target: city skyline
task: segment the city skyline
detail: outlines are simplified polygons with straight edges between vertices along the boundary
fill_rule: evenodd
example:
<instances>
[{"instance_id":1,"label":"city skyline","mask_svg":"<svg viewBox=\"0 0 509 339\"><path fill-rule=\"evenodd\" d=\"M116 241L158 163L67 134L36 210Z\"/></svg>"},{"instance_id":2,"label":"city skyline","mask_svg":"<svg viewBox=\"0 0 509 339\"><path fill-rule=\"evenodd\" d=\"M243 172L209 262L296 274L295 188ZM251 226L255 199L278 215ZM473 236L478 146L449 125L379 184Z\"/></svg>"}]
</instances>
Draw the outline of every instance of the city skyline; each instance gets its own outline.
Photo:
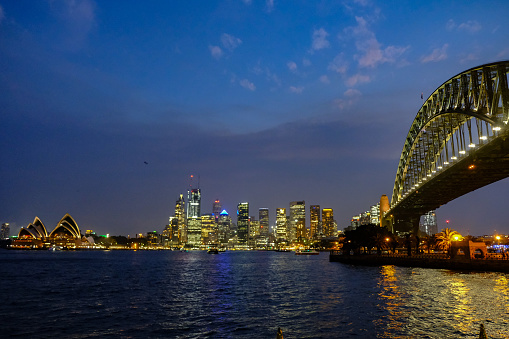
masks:
<instances>
[{"instance_id":1,"label":"city skyline","mask_svg":"<svg viewBox=\"0 0 509 339\"><path fill-rule=\"evenodd\" d=\"M398 6L370 0L330 1L302 3L246 0L196 3L139 2L105 3L91 0L19 1L0 0L0 105L2 109L0 143L2 157L0 223L11 223L11 234L30 223L35 215L51 223L59 221L62 211L72 214L84 227L111 234L133 234L163 229L180 193L186 194L190 174L197 175L206 212L218 198L229 213L236 210L238 202L249 201L251 211L271 207L270 226L275 223L275 209L298 199L332 209L339 228L347 227L352 216L368 210L384 194L391 196L398 163L407 130L425 98L450 77L472 67L509 58L509 28L506 24L509 8L506 1L441 2L399 2ZM465 234L509 233L509 225L503 212L509 189L508 178L447 203L435 212L439 230L447 226Z\"/></svg>"}]
</instances>

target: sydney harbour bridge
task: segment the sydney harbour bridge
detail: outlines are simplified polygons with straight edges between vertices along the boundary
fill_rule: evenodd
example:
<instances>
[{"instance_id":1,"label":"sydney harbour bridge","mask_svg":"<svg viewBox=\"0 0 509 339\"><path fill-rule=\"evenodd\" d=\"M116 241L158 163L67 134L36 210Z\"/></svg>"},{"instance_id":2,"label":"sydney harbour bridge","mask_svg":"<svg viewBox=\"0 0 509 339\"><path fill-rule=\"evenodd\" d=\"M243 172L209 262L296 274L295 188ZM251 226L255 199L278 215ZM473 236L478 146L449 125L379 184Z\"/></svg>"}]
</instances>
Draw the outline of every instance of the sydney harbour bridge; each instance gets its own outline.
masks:
<instances>
[{"instance_id":1,"label":"sydney harbour bridge","mask_svg":"<svg viewBox=\"0 0 509 339\"><path fill-rule=\"evenodd\" d=\"M382 224L394 230L410 230L417 231L421 215L433 210L467 193L505 178L509 176L509 97L508 80L509 60L483 65L469 69L447 80L430 95L419 110L410 128L403 147L396 175L390 207L382 216Z\"/></svg>"}]
</instances>

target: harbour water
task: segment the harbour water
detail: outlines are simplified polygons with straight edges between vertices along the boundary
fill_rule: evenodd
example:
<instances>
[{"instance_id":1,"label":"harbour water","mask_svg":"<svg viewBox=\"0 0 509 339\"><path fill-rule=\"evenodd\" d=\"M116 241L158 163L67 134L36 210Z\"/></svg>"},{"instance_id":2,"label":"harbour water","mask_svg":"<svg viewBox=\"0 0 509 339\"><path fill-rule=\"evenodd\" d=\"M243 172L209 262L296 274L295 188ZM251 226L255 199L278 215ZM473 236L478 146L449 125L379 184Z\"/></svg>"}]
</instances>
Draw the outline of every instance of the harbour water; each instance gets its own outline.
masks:
<instances>
[{"instance_id":1,"label":"harbour water","mask_svg":"<svg viewBox=\"0 0 509 339\"><path fill-rule=\"evenodd\" d=\"M0 250L0 336L26 338L198 338L275 338L278 326L284 331L284 338L476 338L483 322L490 338L509 338L509 275L501 273L473 273L434 269L395 267L360 267L328 262L328 253L310 256L298 256L291 252L228 252L212 255L205 252L149 251L14 251Z\"/></svg>"}]
</instances>

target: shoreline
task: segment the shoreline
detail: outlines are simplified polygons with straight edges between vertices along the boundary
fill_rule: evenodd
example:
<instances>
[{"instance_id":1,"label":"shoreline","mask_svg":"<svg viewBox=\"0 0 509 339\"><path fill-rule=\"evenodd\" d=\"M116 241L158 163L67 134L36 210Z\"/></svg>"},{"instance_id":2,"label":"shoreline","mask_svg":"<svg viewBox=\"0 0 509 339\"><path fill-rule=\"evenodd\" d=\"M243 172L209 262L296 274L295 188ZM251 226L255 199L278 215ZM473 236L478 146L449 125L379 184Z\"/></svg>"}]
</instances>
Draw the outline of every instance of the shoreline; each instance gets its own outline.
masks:
<instances>
[{"instance_id":1,"label":"shoreline","mask_svg":"<svg viewBox=\"0 0 509 339\"><path fill-rule=\"evenodd\" d=\"M329 261L352 265L367 266L378 266L391 265L405 267L416 267L425 268L446 269L460 271L475 271L496 272L509 273L509 260L503 259L471 259L461 256L457 256L453 259L440 255L441 256L423 254L410 256L404 255L381 255L373 254L351 255L343 255L336 251L330 251Z\"/></svg>"}]
</instances>

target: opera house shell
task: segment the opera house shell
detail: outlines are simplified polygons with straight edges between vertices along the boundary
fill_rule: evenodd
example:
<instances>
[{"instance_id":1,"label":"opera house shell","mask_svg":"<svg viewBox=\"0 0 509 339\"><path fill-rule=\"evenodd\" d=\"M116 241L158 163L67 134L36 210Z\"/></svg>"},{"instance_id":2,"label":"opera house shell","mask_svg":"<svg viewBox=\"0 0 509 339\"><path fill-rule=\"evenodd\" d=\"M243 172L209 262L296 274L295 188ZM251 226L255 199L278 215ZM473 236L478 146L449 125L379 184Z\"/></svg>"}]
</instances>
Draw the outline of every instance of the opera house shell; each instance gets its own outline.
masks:
<instances>
[{"instance_id":1,"label":"opera house shell","mask_svg":"<svg viewBox=\"0 0 509 339\"><path fill-rule=\"evenodd\" d=\"M82 235L77 223L69 214L66 214L57 224L55 228L48 234L47 228L39 218L35 217L34 221L27 226L20 229L17 240L15 240L11 246L11 248L50 248L56 246L69 249L73 248L88 247L89 244L87 239Z\"/></svg>"}]
</instances>

